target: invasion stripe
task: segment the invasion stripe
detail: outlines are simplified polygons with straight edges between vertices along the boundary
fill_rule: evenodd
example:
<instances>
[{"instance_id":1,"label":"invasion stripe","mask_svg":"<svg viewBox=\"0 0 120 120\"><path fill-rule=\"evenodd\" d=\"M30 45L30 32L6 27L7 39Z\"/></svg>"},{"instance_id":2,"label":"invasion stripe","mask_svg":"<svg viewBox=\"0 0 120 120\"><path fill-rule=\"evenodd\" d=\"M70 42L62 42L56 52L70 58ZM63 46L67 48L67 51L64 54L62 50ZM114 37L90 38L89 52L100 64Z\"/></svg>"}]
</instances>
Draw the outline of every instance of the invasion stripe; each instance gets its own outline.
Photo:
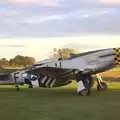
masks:
<instances>
[{"instance_id":1,"label":"invasion stripe","mask_svg":"<svg viewBox=\"0 0 120 120\"><path fill-rule=\"evenodd\" d=\"M51 85L50 83L50 87L53 87L54 83L55 85L56 79L57 78L53 79Z\"/></svg>"},{"instance_id":2,"label":"invasion stripe","mask_svg":"<svg viewBox=\"0 0 120 120\"><path fill-rule=\"evenodd\" d=\"M46 84L49 79L48 75L47 78L44 82L43 84L46 86Z\"/></svg>"},{"instance_id":3,"label":"invasion stripe","mask_svg":"<svg viewBox=\"0 0 120 120\"><path fill-rule=\"evenodd\" d=\"M54 79L55 78L51 78L51 80L48 85L50 88L50 86L52 83Z\"/></svg>"},{"instance_id":4,"label":"invasion stripe","mask_svg":"<svg viewBox=\"0 0 120 120\"><path fill-rule=\"evenodd\" d=\"M50 76L49 78L46 82L45 84L47 87L52 80L52 78Z\"/></svg>"},{"instance_id":5,"label":"invasion stripe","mask_svg":"<svg viewBox=\"0 0 120 120\"><path fill-rule=\"evenodd\" d=\"M47 80L47 76L46 76L41 80L41 84L42 82L44 85L46 78Z\"/></svg>"}]
</instances>

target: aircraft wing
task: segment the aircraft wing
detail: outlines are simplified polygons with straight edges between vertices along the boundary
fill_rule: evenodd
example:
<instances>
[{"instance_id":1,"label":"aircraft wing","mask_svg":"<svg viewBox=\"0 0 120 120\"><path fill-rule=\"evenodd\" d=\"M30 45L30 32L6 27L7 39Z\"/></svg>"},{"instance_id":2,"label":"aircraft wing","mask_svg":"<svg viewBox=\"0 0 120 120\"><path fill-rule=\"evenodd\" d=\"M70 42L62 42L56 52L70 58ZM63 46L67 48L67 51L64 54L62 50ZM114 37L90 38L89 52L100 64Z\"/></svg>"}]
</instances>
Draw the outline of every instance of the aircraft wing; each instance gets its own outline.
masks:
<instances>
[{"instance_id":1,"label":"aircraft wing","mask_svg":"<svg viewBox=\"0 0 120 120\"><path fill-rule=\"evenodd\" d=\"M59 68L51 67L44 67L40 68L37 68L28 70L27 72L28 74L32 74L35 75L40 76L40 80L42 84L43 82L43 86L44 84L48 84L46 85L47 87L49 83L50 87L51 86L53 86L53 82L54 82L54 87L56 87L66 85L70 83L71 83L75 76L74 71L71 69L72 70L68 69ZM43 87L45 87L44 85ZM51 85L50 84L51 82Z\"/></svg>"}]
</instances>

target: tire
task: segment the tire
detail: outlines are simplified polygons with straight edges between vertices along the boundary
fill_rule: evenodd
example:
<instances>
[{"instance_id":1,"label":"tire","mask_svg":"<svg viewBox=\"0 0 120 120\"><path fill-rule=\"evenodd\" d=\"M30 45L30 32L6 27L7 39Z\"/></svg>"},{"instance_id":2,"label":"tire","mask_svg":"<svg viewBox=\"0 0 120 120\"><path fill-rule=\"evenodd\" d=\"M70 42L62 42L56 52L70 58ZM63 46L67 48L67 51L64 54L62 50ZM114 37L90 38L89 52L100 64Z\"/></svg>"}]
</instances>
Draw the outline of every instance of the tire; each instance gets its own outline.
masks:
<instances>
[{"instance_id":1,"label":"tire","mask_svg":"<svg viewBox=\"0 0 120 120\"><path fill-rule=\"evenodd\" d=\"M84 89L78 93L79 95L84 96L89 96L91 92L91 89L93 84L93 80L91 74L87 73L78 73L76 76L76 80L78 83L81 79L84 85L85 89Z\"/></svg>"},{"instance_id":2,"label":"tire","mask_svg":"<svg viewBox=\"0 0 120 120\"><path fill-rule=\"evenodd\" d=\"M100 82L101 86L99 84L97 85L97 90L99 93L100 91L106 91L108 88L107 84L105 82ZM102 86L102 87L101 87Z\"/></svg>"},{"instance_id":3,"label":"tire","mask_svg":"<svg viewBox=\"0 0 120 120\"><path fill-rule=\"evenodd\" d=\"M85 89L81 91L78 93L80 96L89 96L90 94L90 93L89 89Z\"/></svg>"},{"instance_id":4,"label":"tire","mask_svg":"<svg viewBox=\"0 0 120 120\"><path fill-rule=\"evenodd\" d=\"M29 85L28 88L33 88L33 86L31 85Z\"/></svg>"}]
</instances>

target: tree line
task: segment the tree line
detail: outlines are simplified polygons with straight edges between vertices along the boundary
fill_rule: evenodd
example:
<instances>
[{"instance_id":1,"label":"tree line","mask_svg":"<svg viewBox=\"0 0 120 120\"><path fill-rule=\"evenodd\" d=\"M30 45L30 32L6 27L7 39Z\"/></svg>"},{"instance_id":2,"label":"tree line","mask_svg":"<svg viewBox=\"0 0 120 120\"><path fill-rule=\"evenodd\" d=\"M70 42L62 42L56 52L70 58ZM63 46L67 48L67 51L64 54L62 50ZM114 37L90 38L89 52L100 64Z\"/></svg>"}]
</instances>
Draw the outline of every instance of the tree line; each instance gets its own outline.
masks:
<instances>
[{"instance_id":1,"label":"tree line","mask_svg":"<svg viewBox=\"0 0 120 120\"><path fill-rule=\"evenodd\" d=\"M28 56L16 55L15 57L9 60L8 60L5 58L1 58L0 61L0 67L26 67L30 66L36 62L35 58L33 57ZM77 51L77 49L67 48L63 48L59 49L55 48L53 50L53 55L48 57L53 58L57 58L68 59L66 58L70 57L70 53L76 53Z\"/></svg>"},{"instance_id":2,"label":"tree line","mask_svg":"<svg viewBox=\"0 0 120 120\"><path fill-rule=\"evenodd\" d=\"M5 58L1 58L0 61L0 67L26 67L31 65L35 63L35 58L34 57L26 56L18 55L13 58L9 60L8 60Z\"/></svg>"},{"instance_id":3,"label":"tree line","mask_svg":"<svg viewBox=\"0 0 120 120\"><path fill-rule=\"evenodd\" d=\"M66 59L70 57L70 54L77 54L78 53L78 49L76 48L77 49L73 48L60 48L62 49L58 48L60 49L54 48L53 51L53 55L50 57L55 58L59 58Z\"/></svg>"}]
</instances>

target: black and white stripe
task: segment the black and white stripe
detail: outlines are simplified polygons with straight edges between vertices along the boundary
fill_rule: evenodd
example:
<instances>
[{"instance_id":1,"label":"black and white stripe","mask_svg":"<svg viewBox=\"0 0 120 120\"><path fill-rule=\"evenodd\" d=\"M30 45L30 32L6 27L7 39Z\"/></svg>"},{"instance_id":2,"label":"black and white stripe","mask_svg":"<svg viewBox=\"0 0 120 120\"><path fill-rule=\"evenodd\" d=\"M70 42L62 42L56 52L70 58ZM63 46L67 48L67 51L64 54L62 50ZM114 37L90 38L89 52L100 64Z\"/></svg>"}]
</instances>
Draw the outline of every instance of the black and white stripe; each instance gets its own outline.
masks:
<instances>
[{"instance_id":1,"label":"black and white stripe","mask_svg":"<svg viewBox=\"0 0 120 120\"><path fill-rule=\"evenodd\" d=\"M53 87L54 83L55 85L56 79L48 76L45 76L41 78L40 82L46 86L44 87Z\"/></svg>"},{"instance_id":2,"label":"black and white stripe","mask_svg":"<svg viewBox=\"0 0 120 120\"><path fill-rule=\"evenodd\" d=\"M41 79L41 83L44 84L47 78L47 76L45 76Z\"/></svg>"}]
</instances>

